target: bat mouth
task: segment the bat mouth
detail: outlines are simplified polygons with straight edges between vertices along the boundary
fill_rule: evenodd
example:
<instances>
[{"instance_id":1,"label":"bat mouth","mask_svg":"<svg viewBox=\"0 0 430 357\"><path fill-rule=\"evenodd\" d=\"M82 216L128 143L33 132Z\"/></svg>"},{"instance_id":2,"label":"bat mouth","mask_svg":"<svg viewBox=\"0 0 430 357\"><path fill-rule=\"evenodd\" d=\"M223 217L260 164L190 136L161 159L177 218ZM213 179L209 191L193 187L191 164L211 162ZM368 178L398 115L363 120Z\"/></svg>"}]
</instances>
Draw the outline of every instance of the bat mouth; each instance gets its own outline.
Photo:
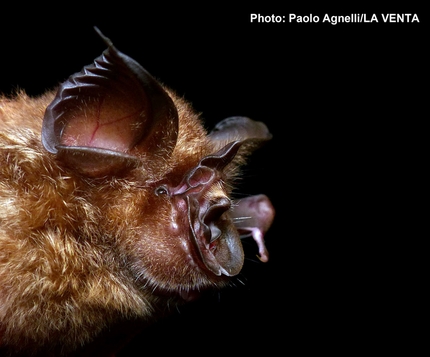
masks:
<instances>
[{"instance_id":1,"label":"bat mouth","mask_svg":"<svg viewBox=\"0 0 430 357\"><path fill-rule=\"evenodd\" d=\"M230 200L226 197L222 197L208 205L200 202L197 197L187 196L188 210L188 219L191 232L190 236L193 244L204 267L216 275L234 276L239 273L243 265L244 257L239 234L232 223L229 213L231 206Z\"/></svg>"}]
</instances>

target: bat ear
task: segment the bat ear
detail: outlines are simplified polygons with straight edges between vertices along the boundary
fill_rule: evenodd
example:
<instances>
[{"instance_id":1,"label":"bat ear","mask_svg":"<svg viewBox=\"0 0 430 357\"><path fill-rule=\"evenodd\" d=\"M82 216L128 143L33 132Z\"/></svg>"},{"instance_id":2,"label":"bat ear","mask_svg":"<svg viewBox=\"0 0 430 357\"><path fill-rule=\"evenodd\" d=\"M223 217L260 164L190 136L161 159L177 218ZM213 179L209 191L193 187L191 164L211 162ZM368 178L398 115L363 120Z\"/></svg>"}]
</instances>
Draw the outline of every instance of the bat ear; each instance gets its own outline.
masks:
<instances>
[{"instance_id":1,"label":"bat ear","mask_svg":"<svg viewBox=\"0 0 430 357\"><path fill-rule=\"evenodd\" d=\"M209 134L209 138L214 145L216 150L221 148L231 142L236 141L242 143L242 148L244 148L246 152L250 153L264 143L272 138L272 135L265 124L261 122L253 120L247 117L239 116L235 116L233 117L229 117L219 122Z\"/></svg>"},{"instance_id":2,"label":"bat ear","mask_svg":"<svg viewBox=\"0 0 430 357\"><path fill-rule=\"evenodd\" d=\"M68 166L86 175L94 177L114 174L137 165L143 165L148 171L153 171L169 158L176 144L178 132L178 114L175 106L169 95L151 75L135 61L117 50L110 41L96 27L96 30L108 46L101 56L95 59L94 63L83 68L82 71L71 76L61 85L53 101L46 109L42 130L42 142L46 150L54 154Z\"/></svg>"}]
</instances>

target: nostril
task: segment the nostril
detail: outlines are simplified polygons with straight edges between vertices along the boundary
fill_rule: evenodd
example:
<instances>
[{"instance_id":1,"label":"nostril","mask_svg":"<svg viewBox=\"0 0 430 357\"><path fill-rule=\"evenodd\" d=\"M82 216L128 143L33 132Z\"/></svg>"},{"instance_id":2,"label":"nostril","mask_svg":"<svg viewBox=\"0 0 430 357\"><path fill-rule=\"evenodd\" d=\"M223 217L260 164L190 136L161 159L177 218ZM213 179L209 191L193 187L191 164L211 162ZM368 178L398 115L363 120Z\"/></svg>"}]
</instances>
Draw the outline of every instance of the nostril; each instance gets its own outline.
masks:
<instances>
[{"instance_id":1,"label":"nostril","mask_svg":"<svg viewBox=\"0 0 430 357\"><path fill-rule=\"evenodd\" d=\"M222 231L219 226L219 221L221 217L224 213L230 209L231 205L231 201L226 197L220 197L213 201L212 205L207 210L203 217L203 224L206 228L206 236L208 243L212 243L222 235Z\"/></svg>"},{"instance_id":2,"label":"nostril","mask_svg":"<svg viewBox=\"0 0 430 357\"><path fill-rule=\"evenodd\" d=\"M222 232L221 231L215 224L211 223L209 226L211 232L211 236L210 243L211 243L220 237Z\"/></svg>"},{"instance_id":3,"label":"nostril","mask_svg":"<svg viewBox=\"0 0 430 357\"><path fill-rule=\"evenodd\" d=\"M223 213L230 209L231 205L231 201L226 197L221 197L216 200L209 208L206 213L204 217L204 223L208 223L219 219Z\"/></svg>"}]
</instances>

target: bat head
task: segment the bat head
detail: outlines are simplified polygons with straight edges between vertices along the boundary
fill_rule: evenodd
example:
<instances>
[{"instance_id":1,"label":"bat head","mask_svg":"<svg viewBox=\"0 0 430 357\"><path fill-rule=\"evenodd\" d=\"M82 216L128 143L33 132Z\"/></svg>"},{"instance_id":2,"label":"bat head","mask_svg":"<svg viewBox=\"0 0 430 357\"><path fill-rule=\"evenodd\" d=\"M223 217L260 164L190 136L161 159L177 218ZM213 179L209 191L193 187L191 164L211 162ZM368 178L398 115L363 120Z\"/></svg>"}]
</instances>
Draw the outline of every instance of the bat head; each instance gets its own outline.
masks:
<instances>
[{"instance_id":1,"label":"bat head","mask_svg":"<svg viewBox=\"0 0 430 357\"><path fill-rule=\"evenodd\" d=\"M274 211L268 199L263 195L236 201L231 197L235 179L248 154L272 137L264 123L244 117L231 117L223 120L209 133L205 131L199 117L185 101L155 79L137 62L116 49L110 40L96 29L108 47L94 62L68 78L59 88L54 99L46 109L42 130L42 142L45 149L54 156L57 164L75 180L77 186L86 186L85 196L101 213L97 228L99 239L111 240L125 270L130 273L142 289L161 295L176 294L186 300L196 291L211 287L223 286L229 278L238 274L242 269L244 257L241 241L242 235L251 234L258 244L261 260L268 260L262 236L272 222Z\"/></svg>"}]
</instances>

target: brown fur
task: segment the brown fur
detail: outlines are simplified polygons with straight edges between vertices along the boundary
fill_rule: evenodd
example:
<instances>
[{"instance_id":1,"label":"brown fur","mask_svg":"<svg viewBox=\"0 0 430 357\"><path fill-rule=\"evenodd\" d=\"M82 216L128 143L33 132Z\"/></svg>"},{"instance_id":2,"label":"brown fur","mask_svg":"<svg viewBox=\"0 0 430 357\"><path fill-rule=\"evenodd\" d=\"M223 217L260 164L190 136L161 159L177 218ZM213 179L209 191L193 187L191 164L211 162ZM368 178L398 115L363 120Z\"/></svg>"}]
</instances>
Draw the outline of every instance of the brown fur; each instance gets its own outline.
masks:
<instances>
[{"instance_id":1,"label":"brown fur","mask_svg":"<svg viewBox=\"0 0 430 357\"><path fill-rule=\"evenodd\" d=\"M167 306L194 290L225 286L226 278L203 275L195 270L172 242L164 223L171 219L169 208L164 198L148 193L154 188L144 186L142 169L135 169L124 177L113 177L109 179L89 179L62 166L53 155L46 152L40 141L42 120L46 106L52 101L54 94L48 93L37 98L30 98L23 92L12 98L1 98L0 105L0 346L11 346L18 350L48 353L52 347L55 354L66 353L90 341L105 328L117 320L140 318L147 320L154 315L159 306ZM179 180L187 169L213 150L206 138L207 134L198 116L187 103L169 91L179 112L179 127L178 142L170 160L168 172L172 180ZM211 189L213 195L228 195L230 191L228 183L220 183ZM232 167L229 177L233 178L236 168ZM171 262L167 272L165 261Z\"/></svg>"},{"instance_id":2,"label":"brown fur","mask_svg":"<svg viewBox=\"0 0 430 357\"><path fill-rule=\"evenodd\" d=\"M108 47L93 63L74 74L55 91L33 98L21 92L11 97L0 97L0 353L15 356L112 356L124 342L137 331L180 304L195 299L203 290L224 288L242 268L244 257L241 236L251 235L258 244L260 259L267 262L268 254L262 237L273 221L274 210L267 196L257 195L234 201L230 196L241 165L245 164L248 155L271 136L265 124L242 117L225 118L210 132L206 131L200 117L186 101L151 77L138 63L120 52L95 28Z\"/></svg>"}]
</instances>

